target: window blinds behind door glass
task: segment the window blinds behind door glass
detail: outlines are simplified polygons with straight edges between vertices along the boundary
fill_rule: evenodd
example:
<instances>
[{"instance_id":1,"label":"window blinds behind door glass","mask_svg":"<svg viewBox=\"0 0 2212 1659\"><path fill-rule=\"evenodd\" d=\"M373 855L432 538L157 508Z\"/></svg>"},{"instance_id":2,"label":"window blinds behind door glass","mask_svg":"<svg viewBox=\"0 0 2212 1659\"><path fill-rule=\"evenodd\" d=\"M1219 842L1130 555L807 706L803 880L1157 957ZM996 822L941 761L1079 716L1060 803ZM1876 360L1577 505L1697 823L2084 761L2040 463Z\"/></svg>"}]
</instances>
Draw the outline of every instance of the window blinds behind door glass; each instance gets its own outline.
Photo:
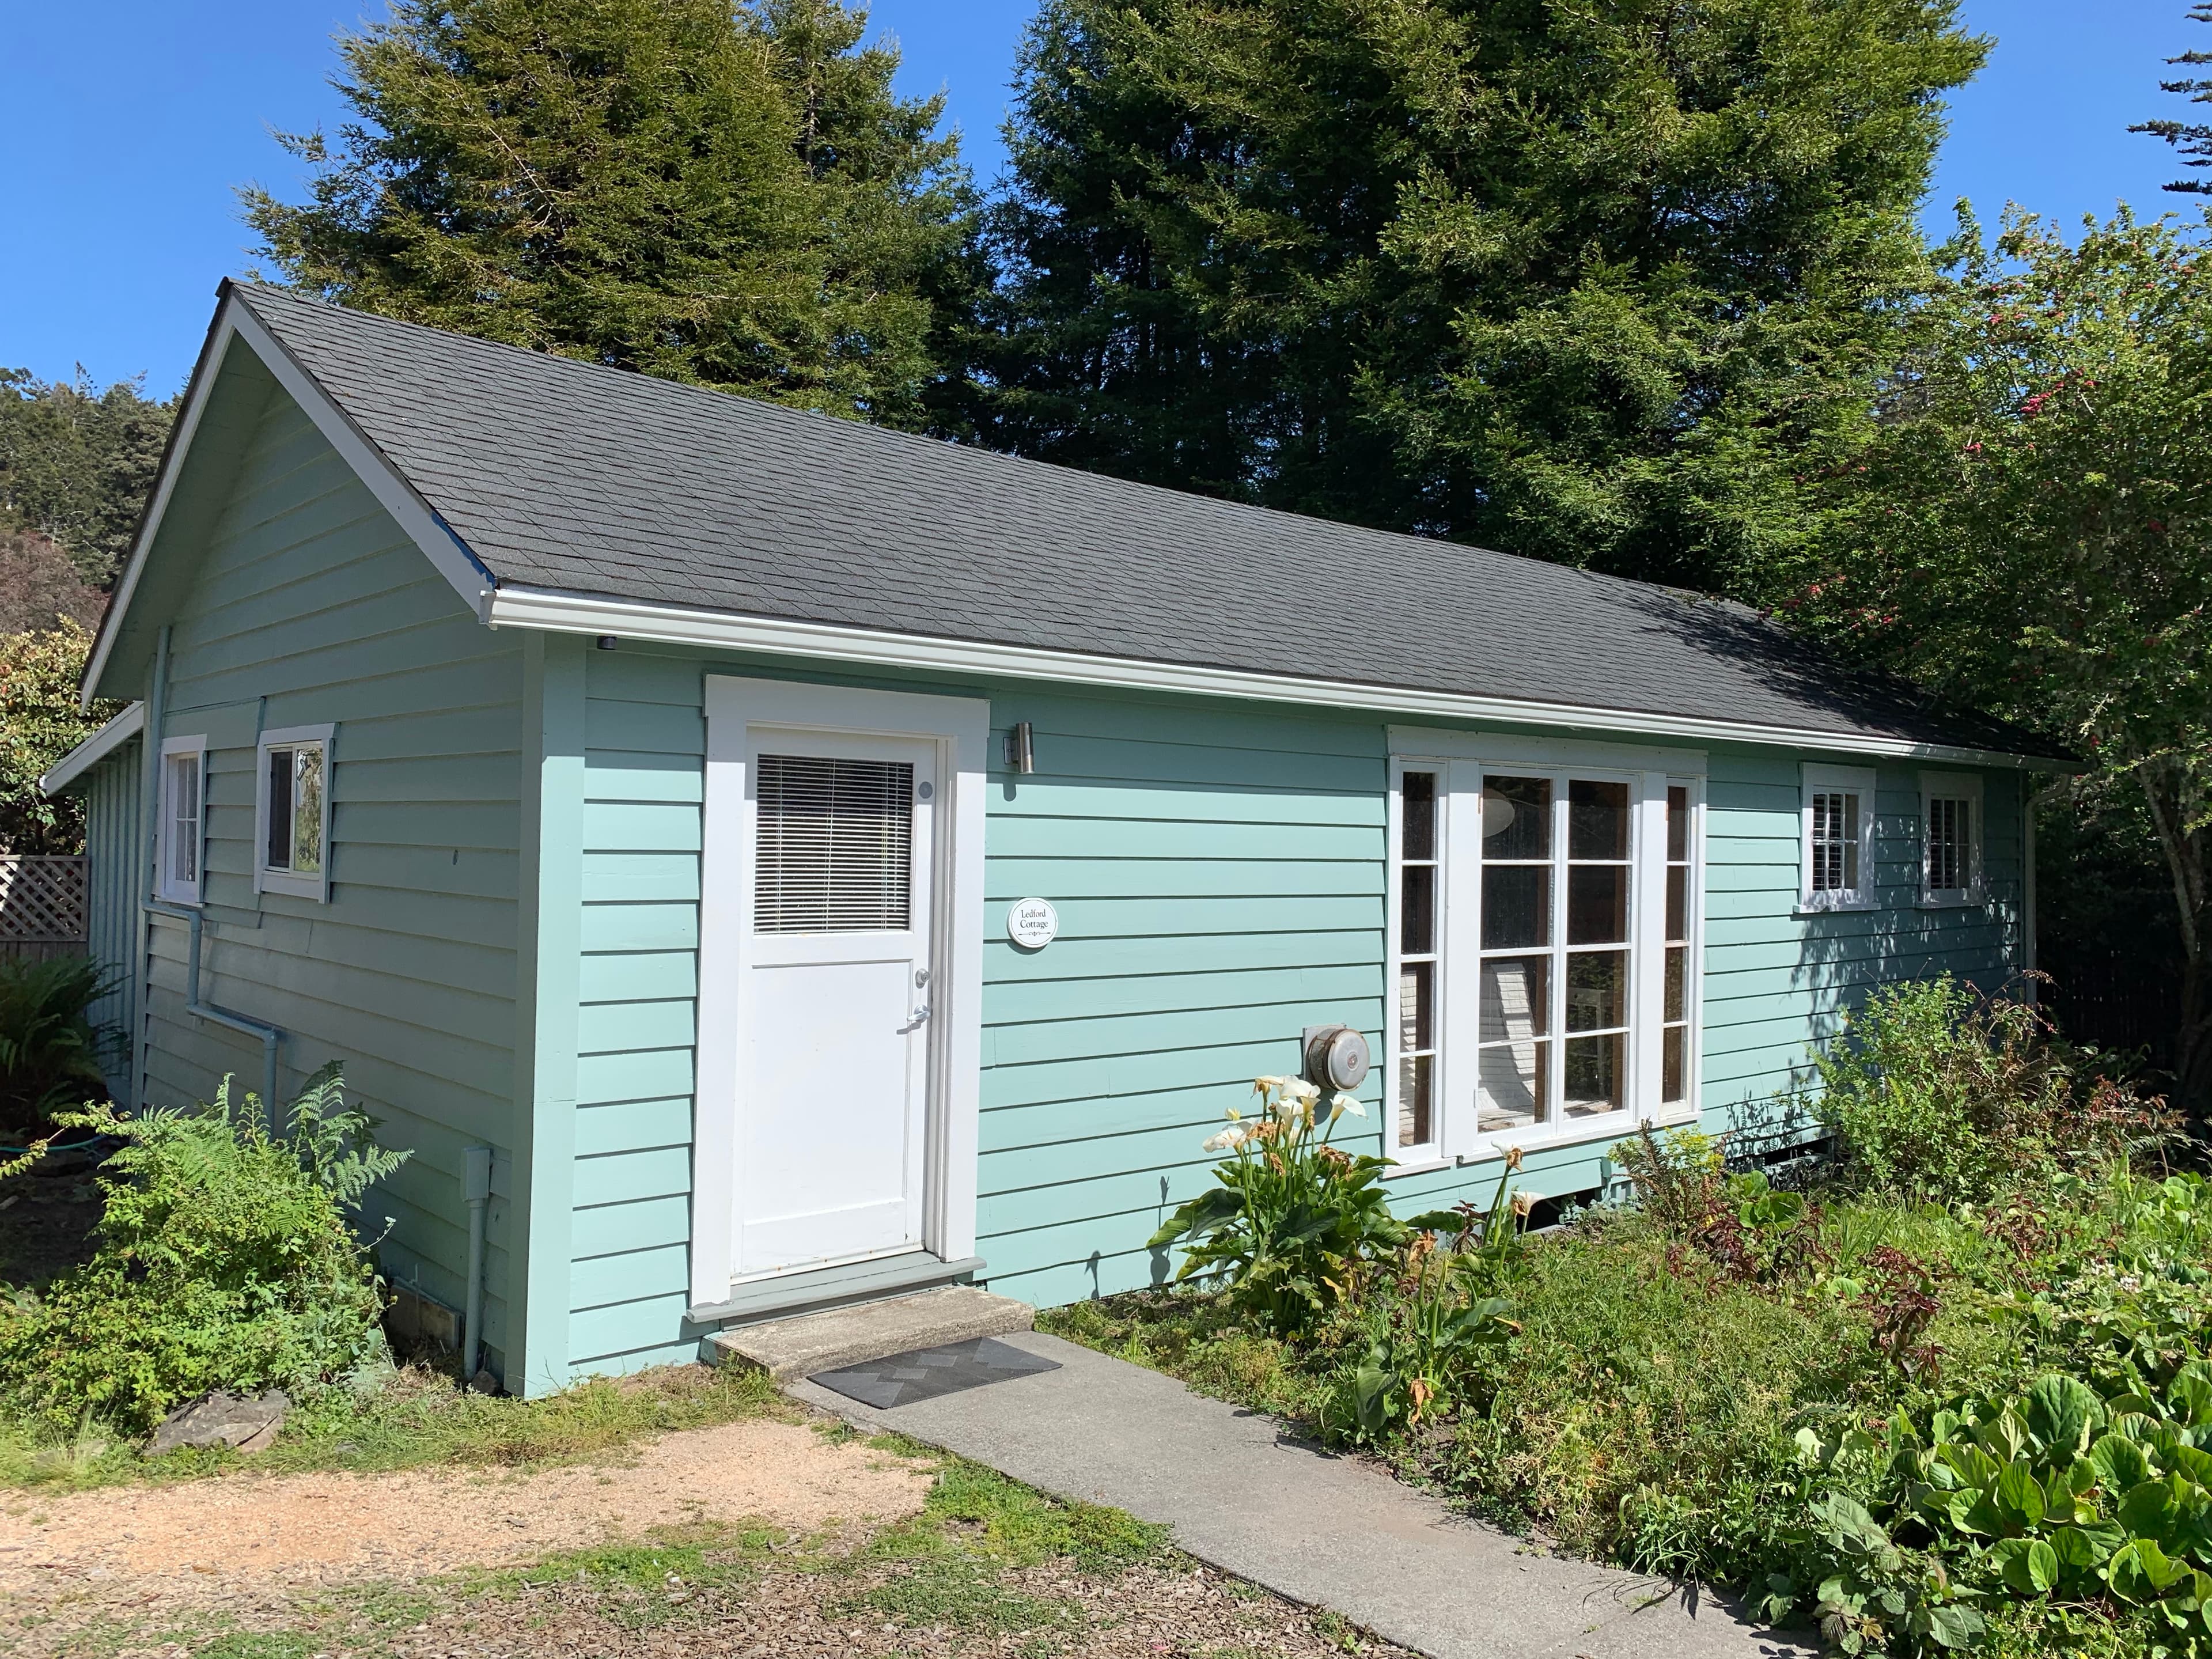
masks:
<instances>
[{"instance_id":1,"label":"window blinds behind door glass","mask_svg":"<svg viewBox=\"0 0 2212 1659\"><path fill-rule=\"evenodd\" d=\"M913 769L911 763L762 754L757 760L757 834L754 928L760 933L809 933L904 930L910 926Z\"/></svg>"}]
</instances>

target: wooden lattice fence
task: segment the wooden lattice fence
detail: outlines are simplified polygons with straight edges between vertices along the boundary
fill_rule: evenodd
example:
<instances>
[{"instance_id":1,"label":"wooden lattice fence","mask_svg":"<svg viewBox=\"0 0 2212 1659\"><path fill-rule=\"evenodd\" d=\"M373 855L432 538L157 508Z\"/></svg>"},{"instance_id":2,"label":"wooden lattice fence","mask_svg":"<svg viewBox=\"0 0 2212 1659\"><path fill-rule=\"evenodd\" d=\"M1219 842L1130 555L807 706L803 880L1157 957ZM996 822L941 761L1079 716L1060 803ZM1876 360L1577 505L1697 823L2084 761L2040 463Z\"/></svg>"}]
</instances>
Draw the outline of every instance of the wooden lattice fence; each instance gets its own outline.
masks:
<instances>
[{"instance_id":1,"label":"wooden lattice fence","mask_svg":"<svg viewBox=\"0 0 2212 1659\"><path fill-rule=\"evenodd\" d=\"M88 861L84 856L0 855L0 955L39 957L76 954L87 942L89 915Z\"/></svg>"}]
</instances>

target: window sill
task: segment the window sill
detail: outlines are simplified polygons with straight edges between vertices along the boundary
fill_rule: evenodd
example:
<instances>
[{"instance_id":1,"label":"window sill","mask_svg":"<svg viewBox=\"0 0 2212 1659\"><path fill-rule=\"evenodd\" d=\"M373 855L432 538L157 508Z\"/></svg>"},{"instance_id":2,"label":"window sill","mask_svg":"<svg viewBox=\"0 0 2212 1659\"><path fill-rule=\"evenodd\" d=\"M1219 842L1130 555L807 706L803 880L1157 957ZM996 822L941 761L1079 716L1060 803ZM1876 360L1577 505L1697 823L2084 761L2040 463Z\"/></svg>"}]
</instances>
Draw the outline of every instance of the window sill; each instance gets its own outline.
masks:
<instances>
[{"instance_id":1,"label":"window sill","mask_svg":"<svg viewBox=\"0 0 2212 1659\"><path fill-rule=\"evenodd\" d=\"M1989 902L1984 894L1969 894L1959 896L1923 896L1916 902L1915 908L1923 910L1953 910L1973 908L1984 905Z\"/></svg>"},{"instance_id":2,"label":"window sill","mask_svg":"<svg viewBox=\"0 0 2212 1659\"><path fill-rule=\"evenodd\" d=\"M1878 901L1869 899L1844 903L1807 904L1801 900L1793 908L1793 915L1801 919L1826 915L1864 913L1878 910L1881 907Z\"/></svg>"},{"instance_id":3,"label":"window sill","mask_svg":"<svg viewBox=\"0 0 2212 1659\"><path fill-rule=\"evenodd\" d=\"M1454 1160L1447 1158L1430 1157L1413 1162L1395 1164L1384 1171L1382 1178L1386 1181L1445 1170L1455 1167Z\"/></svg>"},{"instance_id":4,"label":"window sill","mask_svg":"<svg viewBox=\"0 0 2212 1659\"><path fill-rule=\"evenodd\" d=\"M321 877L302 877L289 872L265 869L257 873L256 891L261 893L276 894L321 902L325 899L326 887Z\"/></svg>"}]
</instances>

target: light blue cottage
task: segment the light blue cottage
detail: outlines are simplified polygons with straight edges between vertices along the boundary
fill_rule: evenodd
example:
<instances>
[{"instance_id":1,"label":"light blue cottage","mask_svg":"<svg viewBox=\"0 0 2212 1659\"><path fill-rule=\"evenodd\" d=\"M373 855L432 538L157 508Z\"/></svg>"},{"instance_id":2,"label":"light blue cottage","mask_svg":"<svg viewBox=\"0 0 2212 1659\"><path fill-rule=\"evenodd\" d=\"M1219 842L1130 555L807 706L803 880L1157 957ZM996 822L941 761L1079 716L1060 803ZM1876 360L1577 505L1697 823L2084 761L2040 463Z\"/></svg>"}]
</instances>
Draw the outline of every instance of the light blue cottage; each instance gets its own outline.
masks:
<instances>
[{"instance_id":1,"label":"light blue cottage","mask_svg":"<svg viewBox=\"0 0 2212 1659\"><path fill-rule=\"evenodd\" d=\"M1200 1142L1259 1073L1297 1070L1308 1027L1349 1024L1376 1050L1359 1139L1390 1154L1401 1207L1486 1194L1508 1147L1546 1195L1604 1187L1607 1149L1641 1121L1772 1131L1813 1042L1868 986L1949 968L1992 983L2030 960L2033 902L2024 779L2063 760L2014 730L1846 672L1741 608L1541 563L1152 489L349 313L264 287L225 287L149 515L88 668L87 692L131 706L46 781L89 796L98 953L122 971L120 1097L161 1103L208 1097L224 1073L283 1096L331 1058L410 1159L386 1192L392 1276L450 1307L470 1301L471 1185L487 1196L478 1280L489 1364L516 1390L695 1356L702 1334L732 1321L957 1279L1047 1304L1160 1280L1147 1235L1210 1177Z\"/></svg>"}]
</instances>

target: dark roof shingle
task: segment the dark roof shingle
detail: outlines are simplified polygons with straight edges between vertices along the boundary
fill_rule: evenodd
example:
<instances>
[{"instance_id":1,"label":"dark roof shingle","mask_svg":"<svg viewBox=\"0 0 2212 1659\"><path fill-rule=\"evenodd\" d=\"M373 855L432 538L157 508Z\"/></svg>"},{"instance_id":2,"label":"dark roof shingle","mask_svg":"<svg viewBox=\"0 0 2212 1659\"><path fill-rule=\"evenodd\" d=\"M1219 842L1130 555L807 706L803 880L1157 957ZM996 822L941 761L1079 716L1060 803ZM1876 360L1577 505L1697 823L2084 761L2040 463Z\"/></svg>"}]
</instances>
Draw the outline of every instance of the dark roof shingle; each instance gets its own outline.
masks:
<instances>
[{"instance_id":1,"label":"dark roof shingle","mask_svg":"<svg viewBox=\"0 0 2212 1659\"><path fill-rule=\"evenodd\" d=\"M1735 605L1457 544L1382 532L1121 481L349 311L262 285L231 289L502 585L894 632L1590 708L1720 719L1797 730L2056 757L2058 750L2003 722L1930 704L1902 684L1844 671L1775 623Z\"/></svg>"}]
</instances>

